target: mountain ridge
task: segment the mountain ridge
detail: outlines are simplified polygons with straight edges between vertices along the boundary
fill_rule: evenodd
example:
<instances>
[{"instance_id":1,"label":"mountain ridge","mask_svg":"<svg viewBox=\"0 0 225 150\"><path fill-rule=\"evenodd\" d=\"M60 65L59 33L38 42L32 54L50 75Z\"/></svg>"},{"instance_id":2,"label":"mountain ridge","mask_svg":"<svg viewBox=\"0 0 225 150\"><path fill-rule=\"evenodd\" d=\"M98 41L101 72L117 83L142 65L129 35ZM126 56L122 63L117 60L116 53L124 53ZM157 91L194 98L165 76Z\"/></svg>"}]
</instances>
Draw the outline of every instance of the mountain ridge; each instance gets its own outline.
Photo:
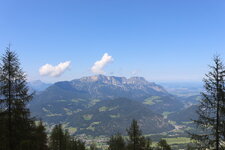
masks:
<instances>
[{"instance_id":1,"label":"mountain ridge","mask_svg":"<svg viewBox=\"0 0 225 150\"><path fill-rule=\"evenodd\" d=\"M47 101L65 99L77 98L92 99L113 99L121 97L126 97L130 99L137 100L142 100L151 96L160 95L170 95L163 87L152 82L149 82L142 77L132 77L128 79L124 77L107 76L101 75L96 75L94 76L82 77L82 78L69 81L62 81L54 83L39 94L35 96L34 100L39 102L43 102ZM42 100L45 99L45 101Z\"/></svg>"},{"instance_id":2,"label":"mountain ridge","mask_svg":"<svg viewBox=\"0 0 225 150\"><path fill-rule=\"evenodd\" d=\"M153 124L153 128L147 125L144 129L146 133L154 133L154 131L167 131L173 128L160 114L166 111L172 111L181 109L183 107L182 103L169 93L161 86L146 80L142 77L133 77L129 78L112 76L97 75L93 76L83 77L79 79L75 79L70 81L65 81L57 82L50 86L42 92L36 94L33 101L30 104L32 115L43 118L46 123L51 126L55 124L61 123L65 126L73 130L72 133L77 133L81 134L84 133L93 135L110 134L113 132L101 132L102 129L111 131L111 128L109 122L113 121L112 124L113 124L122 131L130 124L131 119L136 119L141 118L145 120L142 124ZM153 122L151 120L163 125L162 129ZM99 108L107 114L99 113ZM113 109L118 105L118 109ZM142 117L138 114L144 115ZM104 126L108 128L107 130ZM104 111L109 110L111 111Z\"/></svg>"}]
</instances>

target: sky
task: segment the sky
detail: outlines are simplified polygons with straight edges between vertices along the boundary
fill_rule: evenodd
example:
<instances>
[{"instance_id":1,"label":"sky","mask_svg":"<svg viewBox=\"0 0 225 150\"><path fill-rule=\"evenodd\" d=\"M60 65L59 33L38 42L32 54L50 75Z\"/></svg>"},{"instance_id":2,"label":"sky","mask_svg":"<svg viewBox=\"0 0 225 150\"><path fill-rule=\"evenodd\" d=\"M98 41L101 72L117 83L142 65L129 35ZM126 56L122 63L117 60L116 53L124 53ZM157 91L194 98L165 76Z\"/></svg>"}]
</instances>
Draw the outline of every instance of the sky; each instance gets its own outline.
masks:
<instances>
[{"instance_id":1,"label":"sky","mask_svg":"<svg viewBox=\"0 0 225 150\"><path fill-rule=\"evenodd\" d=\"M46 82L53 82L73 79L91 75L100 74L129 77L134 76L141 76L150 81L160 82L183 81L201 81L205 74L209 70L208 65L212 63L212 59L214 55L220 55L223 60L225 55L225 0L108 0L4 0L0 0L0 54L4 53L6 47L10 42L12 50L18 54L23 69L27 74L29 82L30 81L39 79Z\"/></svg>"}]
</instances>

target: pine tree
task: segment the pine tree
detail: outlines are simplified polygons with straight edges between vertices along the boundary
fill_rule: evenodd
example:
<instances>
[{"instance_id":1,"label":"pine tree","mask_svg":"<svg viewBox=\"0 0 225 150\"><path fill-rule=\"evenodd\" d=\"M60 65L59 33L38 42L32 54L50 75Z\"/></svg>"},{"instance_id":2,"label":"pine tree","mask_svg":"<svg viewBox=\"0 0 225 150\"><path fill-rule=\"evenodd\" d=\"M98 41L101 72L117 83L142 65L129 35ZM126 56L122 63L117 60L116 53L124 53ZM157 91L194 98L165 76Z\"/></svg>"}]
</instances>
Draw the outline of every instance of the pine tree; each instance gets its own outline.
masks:
<instances>
[{"instance_id":1,"label":"pine tree","mask_svg":"<svg viewBox=\"0 0 225 150\"><path fill-rule=\"evenodd\" d=\"M157 143L158 148L157 146L157 150L171 150L171 147L168 145L166 140L162 139Z\"/></svg>"},{"instance_id":2,"label":"pine tree","mask_svg":"<svg viewBox=\"0 0 225 150\"><path fill-rule=\"evenodd\" d=\"M36 150L46 150L48 149L47 142L47 135L45 129L45 128L42 121L40 121L35 130L35 131L34 135L35 139Z\"/></svg>"},{"instance_id":3,"label":"pine tree","mask_svg":"<svg viewBox=\"0 0 225 150\"><path fill-rule=\"evenodd\" d=\"M144 139L145 143L145 146L144 150L153 150L152 146L151 148L152 142L152 140L148 137Z\"/></svg>"},{"instance_id":4,"label":"pine tree","mask_svg":"<svg viewBox=\"0 0 225 150\"><path fill-rule=\"evenodd\" d=\"M31 143L29 139L30 138L30 134L32 127L33 121L30 117L29 109L26 108L26 104L32 99L32 94L29 94L27 85L26 84L26 76L20 67L20 64L16 53L10 50L10 47L7 47L6 51L2 58L2 62L0 66L0 90L1 88L0 95L0 110L1 108L0 116L0 120L4 127L4 131L0 132L0 136L4 143L1 143L1 147L4 147L5 150L15 150L20 148L25 143Z\"/></svg>"},{"instance_id":5,"label":"pine tree","mask_svg":"<svg viewBox=\"0 0 225 150\"><path fill-rule=\"evenodd\" d=\"M98 149L95 143L92 143L90 146L90 150L98 150Z\"/></svg>"},{"instance_id":6,"label":"pine tree","mask_svg":"<svg viewBox=\"0 0 225 150\"><path fill-rule=\"evenodd\" d=\"M120 135L122 134L117 133L116 135L110 137L110 141L109 139L108 144L109 145L108 150L125 150L126 148L126 144L124 138Z\"/></svg>"},{"instance_id":7,"label":"pine tree","mask_svg":"<svg viewBox=\"0 0 225 150\"><path fill-rule=\"evenodd\" d=\"M77 140L70 136L68 130L63 130L61 125L59 124L60 125L55 125L55 126L52 130L51 135L50 133L49 146L50 150L85 150L85 143L80 140Z\"/></svg>"},{"instance_id":8,"label":"pine tree","mask_svg":"<svg viewBox=\"0 0 225 150\"><path fill-rule=\"evenodd\" d=\"M150 145L151 143L149 138L149 140L145 138L142 134L142 132L139 128L138 124L136 120L133 120L131 124L129 129L127 129L127 134L128 132L129 139L127 147L130 150L149 150L151 149Z\"/></svg>"},{"instance_id":9,"label":"pine tree","mask_svg":"<svg viewBox=\"0 0 225 150\"><path fill-rule=\"evenodd\" d=\"M63 130L61 124L57 125L56 124L52 131L50 137L50 139L49 146L51 150L83 150L83 148L85 144L82 142L78 140L78 141L72 138L69 133L68 130Z\"/></svg>"},{"instance_id":10,"label":"pine tree","mask_svg":"<svg viewBox=\"0 0 225 150\"><path fill-rule=\"evenodd\" d=\"M8 146L9 148L8 143L8 138L6 138L7 130L8 129L6 125L7 125L7 120L5 112L3 111L4 110L0 111L0 150L7 150L9 149Z\"/></svg>"},{"instance_id":11,"label":"pine tree","mask_svg":"<svg viewBox=\"0 0 225 150\"><path fill-rule=\"evenodd\" d=\"M217 150L222 149L223 146L221 145L224 138L225 129L224 125L225 121L225 107L224 90L225 92L224 85L225 81L224 83L225 72L223 64L218 55L214 59L214 66L210 66L211 71L207 74L206 73L206 78L203 79L204 83L205 92L202 93L202 98L199 106L197 111L198 117L198 119L193 121L197 125L197 129L200 131L194 133L190 133L192 138L192 139L196 140L199 148L202 149L208 148Z\"/></svg>"},{"instance_id":12,"label":"pine tree","mask_svg":"<svg viewBox=\"0 0 225 150\"><path fill-rule=\"evenodd\" d=\"M55 125L55 126L52 131L50 137L50 142L49 146L51 150L63 150L63 137L64 139L63 135L64 135L61 125Z\"/></svg>"},{"instance_id":13,"label":"pine tree","mask_svg":"<svg viewBox=\"0 0 225 150\"><path fill-rule=\"evenodd\" d=\"M85 146L85 142L84 142L80 140L76 140L77 144L77 149L75 150L85 150L86 149ZM74 150L76 149L72 149L70 150Z\"/></svg>"},{"instance_id":14,"label":"pine tree","mask_svg":"<svg viewBox=\"0 0 225 150\"><path fill-rule=\"evenodd\" d=\"M70 142L70 149L68 150L85 150L85 143L80 140L75 140L77 139L72 138Z\"/></svg>"}]
</instances>

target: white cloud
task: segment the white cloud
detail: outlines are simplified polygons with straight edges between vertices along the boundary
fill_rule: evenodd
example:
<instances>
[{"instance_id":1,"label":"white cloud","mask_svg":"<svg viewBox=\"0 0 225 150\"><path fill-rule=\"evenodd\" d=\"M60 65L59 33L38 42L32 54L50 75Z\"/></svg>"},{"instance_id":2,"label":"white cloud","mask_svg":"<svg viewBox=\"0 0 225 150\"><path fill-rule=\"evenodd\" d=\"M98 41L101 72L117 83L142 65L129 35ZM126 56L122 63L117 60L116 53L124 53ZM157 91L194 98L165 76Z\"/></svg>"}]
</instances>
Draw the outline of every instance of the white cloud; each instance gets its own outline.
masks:
<instances>
[{"instance_id":1,"label":"white cloud","mask_svg":"<svg viewBox=\"0 0 225 150\"><path fill-rule=\"evenodd\" d=\"M109 63L113 61L113 60L112 56L108 55L108 53L106 53L102 56L101 60L96 61L93 66L92 65L91 71L96 74L104 74L104 70L103 70L105 66Z\"/></svg>"},{"instance_id":2,"label":"white cloud","mask_svg":"<svg viewBox=\"0 0 225 150\"><path fill-rule=\"evenodd\" d=\"M39 71L40 75L46 76L57 77L59 76L66 71L69 67L71 63L70 61L66 61L64 62L57 64L59 65L53 66L50 64L46 64L41 67L40 67Z\"/></svg>"}]
</instances>

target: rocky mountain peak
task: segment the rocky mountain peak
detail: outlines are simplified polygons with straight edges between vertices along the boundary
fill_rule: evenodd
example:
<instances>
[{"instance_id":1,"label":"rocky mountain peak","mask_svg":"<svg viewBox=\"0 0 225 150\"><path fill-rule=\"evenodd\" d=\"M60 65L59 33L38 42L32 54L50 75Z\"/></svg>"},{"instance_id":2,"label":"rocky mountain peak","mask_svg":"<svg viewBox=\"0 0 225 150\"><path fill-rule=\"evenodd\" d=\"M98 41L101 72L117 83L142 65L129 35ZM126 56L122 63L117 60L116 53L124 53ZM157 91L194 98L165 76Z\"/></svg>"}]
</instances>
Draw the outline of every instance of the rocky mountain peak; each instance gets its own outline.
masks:
<instances>
[{"instance_id":1,"label":"rocky mountain peak","mask_svg":"<svg viewBox=\"0 0 225 150\"><path fill-rule=\"evenodd\" d=\"M143 77L132 77L128 79L128 83L133 84L147 84L151 83L149 82Z\"/></svg>"},{"instance_id":2,"label":"rocky mountain peak","mask_svg":"<svg viewBox=\"0 0 225 150\"><path fill-rule=\"evenodd\" d=\"M99 82L107 84L119 85L122 84L147 84L151 83L149 82L142 77L133 77L129 78L123 77L110 76L100 75L95 75L93 76L84 77L78 80L81 80L79 81L86 82Z\"/></svg>"}]
</instances>

